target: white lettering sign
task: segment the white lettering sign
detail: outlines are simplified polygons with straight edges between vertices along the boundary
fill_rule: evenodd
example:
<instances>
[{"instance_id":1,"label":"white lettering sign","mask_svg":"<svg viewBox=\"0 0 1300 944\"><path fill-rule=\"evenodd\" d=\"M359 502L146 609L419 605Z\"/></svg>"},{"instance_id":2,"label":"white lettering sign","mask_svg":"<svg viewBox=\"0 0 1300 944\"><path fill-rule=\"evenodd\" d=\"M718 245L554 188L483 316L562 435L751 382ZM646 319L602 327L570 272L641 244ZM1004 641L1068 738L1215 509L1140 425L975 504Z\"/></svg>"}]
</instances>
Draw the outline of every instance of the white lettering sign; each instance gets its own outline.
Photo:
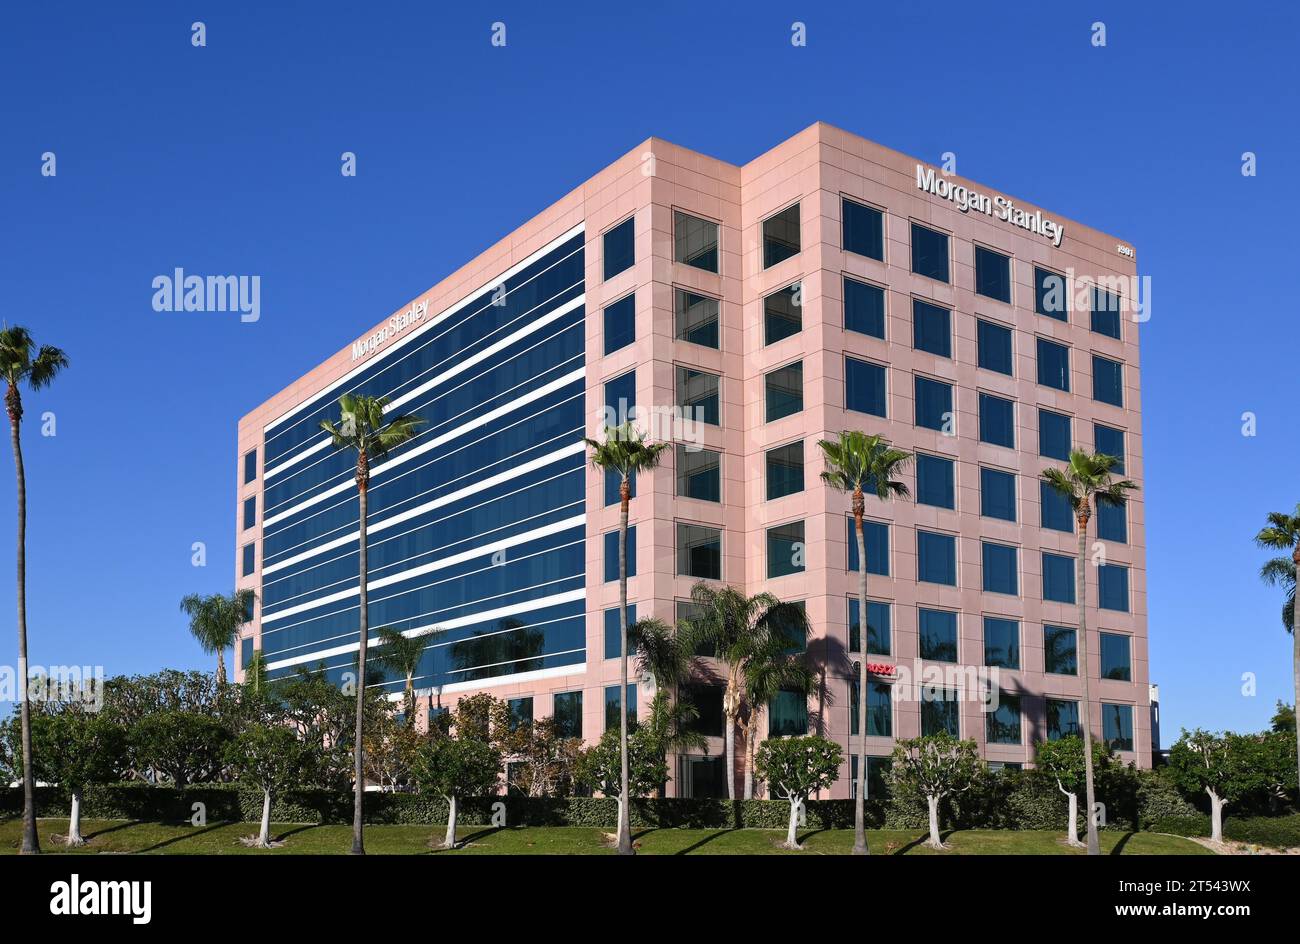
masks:
<instances>
[{"instance_id":1,"label":"white lettering sign","mask_svg":"<svg viewBox=\"0 0 1300 944\"><path fill-rule=\"evenodd\" d=\"M422 322L427 315L427 301L423 301L394 316L375 332L354 342L351 349L351 359L355 360L372 353L386 342L409 328Z\"/></svg>"},{"instance_id":2,"label":"white lettering sign","mask_svg":"<svg viewBox=\"0 0 1300 944\"><path fill-rule=\"evenodd\" d=\"M916 181L918 189L954 203L962 213L979 212L1045 237L1056 247L1060 247L1064 231L1063 224L1044 217L1041 211L1029 212L1016 206L1012 200L1003 196L990 197L972 190L963 185L954 183L931 168L918 164L916 168Z\"/></svg>"}]
</instances>

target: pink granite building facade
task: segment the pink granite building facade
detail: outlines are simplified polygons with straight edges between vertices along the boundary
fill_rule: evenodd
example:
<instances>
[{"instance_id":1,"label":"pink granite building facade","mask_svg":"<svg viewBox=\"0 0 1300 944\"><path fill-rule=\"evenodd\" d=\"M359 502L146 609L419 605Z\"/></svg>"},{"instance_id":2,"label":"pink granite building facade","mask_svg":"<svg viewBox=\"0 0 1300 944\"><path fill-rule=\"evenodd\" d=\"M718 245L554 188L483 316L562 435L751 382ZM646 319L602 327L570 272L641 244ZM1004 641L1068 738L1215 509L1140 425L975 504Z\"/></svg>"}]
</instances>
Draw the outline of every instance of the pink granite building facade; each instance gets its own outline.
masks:
<instances>
[{"instance_id":1,"label":"pink granite building facade","mask_svg":"<svg viewBox=\"0 0 1300 944\"><path fill-rule=\"evenodd\" d=\"M307 640L313 605L341 594L327 578L275 592L272 582L294 568L313 525L300 507L272 503L276 483L318 461L304 439L304 458L270 458L285 424L344 393L371 361L416 346L474 297L561 247L581 245L582 284L565 304L579 306L585 355L579 363L584 435L599 438L609 382L633 374L637 407L673 407L716 384L716 423L703 423L689 453L671 450L661 468L641 477L631 507L637 569L628 586L637 615L675 620L697 579L692 548L703 545L725 583L803 603L808 620L807 657L818 675L803 724L849 747L855 659L849 624L858 575L849 570L848 498L822 485L819 441L851 428L885 436L895 447L929 457L904 472L912 500L866 503L875 528L869 580L877 682L895 696L874 708L866 753L886 757L896 739L955 724L991 764L1031 764L1034 742L1068 732L1081 687L1069 632L1077 627L1072 568L1078 537L1060 527L1059 508L1044 509L1038 478L1065 441L1088 451L1122 451L1125 477L1144 482L1134 252L1124 241L825 124L816 124L740 167L650 138L443 281L375 326L356 325L358 340L394 329L359 352L352 343L244 417L239 424L237 580L260 596L236 662L241 673L251 651L284 641L268 662L280 672L347 654L349 643L326 628ZM606 610L618 605L618 584L606 580L606 534L619 525L600 473L565 467L583 478L581 505L535 531L580 528L583 578L538 600L582 614L577 643L549 643L513 661L449 651L446 675L434 668L420 690L427 703L443 706L478 690L527 705L532 718L576 711L583 739L596 741L607 725L606 692L618 682L619 662L606 657ZM1107 519L1108 538L1090 532L1087 596L1093 731L1141 767L1150 763L1143 497L1141 492ZM984 668L993 661L1001 711L995 722L973 696L938 714L902 689L911 676ZM720 792L717 723L707 719L708 755L674 758L670 796ZM790 731L803 717L788 701L766 712L759 731ZM609 275L606 256L627 244L604 238L631 220L631 263ZM621 301L632 312L627 339L607 339L608 310ZM696 461L698 446L719 454L720 467L700 466L698 492L679 463ZM288 521L298 528L274 562L262 539ZM1122 300L1118 315L1096 314L1096 289ZM1045 290L1064 286L1068 309L1044 301ZM830 796L849 796L849 763ZM498 598L479 609L509 614L511 601ZM471 625L473 614L459 611L438 623ZM456 555L430 547L434 571ZM638 679L638 710L649 701L649 679ZM717 693L698 690L706 716ZM473 659L499 668L465 671ZM399 625L422 631L415 615ZM409 566L391 579L414 580Z\"/></svg>"}]
</instances>

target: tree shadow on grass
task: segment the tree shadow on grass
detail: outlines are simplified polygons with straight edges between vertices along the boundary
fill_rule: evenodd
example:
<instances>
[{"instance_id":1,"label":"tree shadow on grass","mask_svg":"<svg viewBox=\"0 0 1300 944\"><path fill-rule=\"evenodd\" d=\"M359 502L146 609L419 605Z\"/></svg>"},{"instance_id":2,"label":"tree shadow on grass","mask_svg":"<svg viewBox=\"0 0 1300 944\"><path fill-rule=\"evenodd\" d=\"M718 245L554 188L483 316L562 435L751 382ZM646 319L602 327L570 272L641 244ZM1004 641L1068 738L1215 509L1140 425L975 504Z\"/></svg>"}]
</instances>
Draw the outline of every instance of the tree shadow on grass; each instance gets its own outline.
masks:
<instances>
[{"instance_id":1,"label":"tree shadow on grass","mask_svg":"<svg viewBox=\"0 0 1300 944\"><path fill-rule=\"evenodd\" d=\"M810 838L821 833L829 831L823 827L811 830L801 835L797 834L796 836L796 840L801 846L805 846Z\"/></svg>"},{"instance_id":2,"label":"tree shadow on grass","mask_svg":"<svg viewBox=\"0 0 1300 944\"><path fill-rule=\"evenodd\" d=\"M93 839L118 831L144 825L136 821L123 821L91 831L82 832L83 838L88 842Z\"/></svg>"},{"instance_id":3,"label":"tree shadow on grass","mask_svg":"<svg viewBox=\"0 0 1300 944\"><path fill-rule=\"evenodd\" d=\"M693 843L676 851L673 855L684 855L689 854L699 849L709 843L733 831L730 829L720 829L712 832L702 837Z\"/></svg>"},{"instance_id":4,"label":"tree shadow on grass","mask_svg":"<svg viewBox=\"0 0 1300 944\"><path fill-rule=\"evenodd\" d=\"M502 827L486 826L469 833L462 833L458 831L456 849L447 849L439 842L419 854L422 855L447 853L460 850L476 841L485 839L495 834L505 831L509 827ZM437 834L436 831L430 838L430 844L435 841Z\"/></svg>"},{"instance_id":5,"label":"tree shadow on grass","mask_svg":"<svg viewBox=\"0 0 1300 944\"><path fill-rule=\"evenodd\" d=\"M193 831L173 837L134 851L134 854L141 854L151 852L183 842L202 835L220 830L235 824L224 823L214 823L204 827L196 827Z\"/></svg>"},{"instance_id":6,"label":"tree shadow on grass","mask_svg":"<svg viewBox=\"0 0 1300 944\"><path fill-rule=\"evenodd\" d=\"M1127 832L1122 835L1108 854L1111 855L1119 855L1123 854L1123 850L1134 835L1132 832Z\"/></svg>"},{"instance_id":7,"label":"tree shadow on grass","mask_svg":"<svg viewBox=\"0 0 1300 944\"><path fill-rule=\"evenodd\" d=\"M928 831L923 831L915 838L894 851L894 855L903 855L914 849L924 846L930 848L927 844L929 840L929 835ZM954 830L940 830L940 841L946 845ZM932 850L931 851L938 852L941 850Z\"/></svg>"}]
</instances>

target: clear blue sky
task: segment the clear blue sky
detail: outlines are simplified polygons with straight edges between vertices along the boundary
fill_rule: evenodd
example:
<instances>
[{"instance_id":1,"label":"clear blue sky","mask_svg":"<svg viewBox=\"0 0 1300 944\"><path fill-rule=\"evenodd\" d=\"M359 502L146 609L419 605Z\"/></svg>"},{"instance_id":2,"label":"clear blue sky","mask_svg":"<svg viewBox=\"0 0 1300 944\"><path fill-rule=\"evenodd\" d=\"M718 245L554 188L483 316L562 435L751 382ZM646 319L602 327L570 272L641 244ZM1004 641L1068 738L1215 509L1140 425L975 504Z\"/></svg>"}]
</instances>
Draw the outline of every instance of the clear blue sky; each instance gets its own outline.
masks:
<instances>
[{"instance_id":1,"label":"clear blue sky","mask_svg":"<svg viewBox=\"0 0 1300 944\"><path fill-rule=\"evenodd\" d=\"M953 150L961 174L1133 242L1153 287L1154 319L1142 329L1152 677L1162 685L1167 734L1184 725L1259 729L1291 689L1289 639L1279 624L1279 595L1258 584L1252 537L1268 510L1292 508L1300 498L1294 370L1300 325L1285 279L1296 274L1296 6L1033 2L1013 5L729 3L745 14L723 14L708 4L598 5L570 14L513 2L480 14L446 3L249 3L9 4L0 19L0 316L69 351L72 367L53 390L28 399L30 622L34 663L104 664L110 673L211 665L190 640L176 606L183 593L232 588L237 417L651 134L740 163L820 118L931 162ZM262 320L242 325L234 315L153 312L151 279L180 265L193 272L261 275ZM0 582L0 663L13 663L11 583ZM12 574L12 500L0 500L0 575ZM190 46L191 21L207 23L207 48ZM339 175L341 152L357 153L358 177ZM37 417L55 412L57 437L40 438ZM489 45L491 21L506 22L507 47ZM208 567L190 566L192 542L207 542ZM791 47L792 21L807 23L808 47ZM1258 177L1240 174L1242 152L1257 152ZM1242 412L1258 414L1258 436L1241 436ZM1257 673L1258 695L1242 697L1241 673ZM57 177L40 176L44 151L57 154ZM1106 23L1107 47L1093 48L1090 24Z\"/></svg>"}]
</instances>

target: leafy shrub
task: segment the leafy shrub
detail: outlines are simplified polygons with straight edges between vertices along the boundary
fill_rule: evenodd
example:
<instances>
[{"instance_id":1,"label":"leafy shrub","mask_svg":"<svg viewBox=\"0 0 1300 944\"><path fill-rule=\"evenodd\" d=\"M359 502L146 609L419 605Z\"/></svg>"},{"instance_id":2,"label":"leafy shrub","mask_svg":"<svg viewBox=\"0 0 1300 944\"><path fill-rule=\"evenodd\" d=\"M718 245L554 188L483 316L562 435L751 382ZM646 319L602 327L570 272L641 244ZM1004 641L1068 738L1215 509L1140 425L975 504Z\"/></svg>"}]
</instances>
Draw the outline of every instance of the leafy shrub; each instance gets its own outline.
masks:
<instances>
[{"instance_id":1,"label":"leafy shrub","mask_svg":"<svg viewBox=\"0 0 1300 944\"><path fill-rule=\"evenodd\" d=\"M1224 824L1224 834L1227 839L1279 848L1300 848L1300 813L1287 816L1273 817L1227 818Z\"/></svg>"}]
</instances>

